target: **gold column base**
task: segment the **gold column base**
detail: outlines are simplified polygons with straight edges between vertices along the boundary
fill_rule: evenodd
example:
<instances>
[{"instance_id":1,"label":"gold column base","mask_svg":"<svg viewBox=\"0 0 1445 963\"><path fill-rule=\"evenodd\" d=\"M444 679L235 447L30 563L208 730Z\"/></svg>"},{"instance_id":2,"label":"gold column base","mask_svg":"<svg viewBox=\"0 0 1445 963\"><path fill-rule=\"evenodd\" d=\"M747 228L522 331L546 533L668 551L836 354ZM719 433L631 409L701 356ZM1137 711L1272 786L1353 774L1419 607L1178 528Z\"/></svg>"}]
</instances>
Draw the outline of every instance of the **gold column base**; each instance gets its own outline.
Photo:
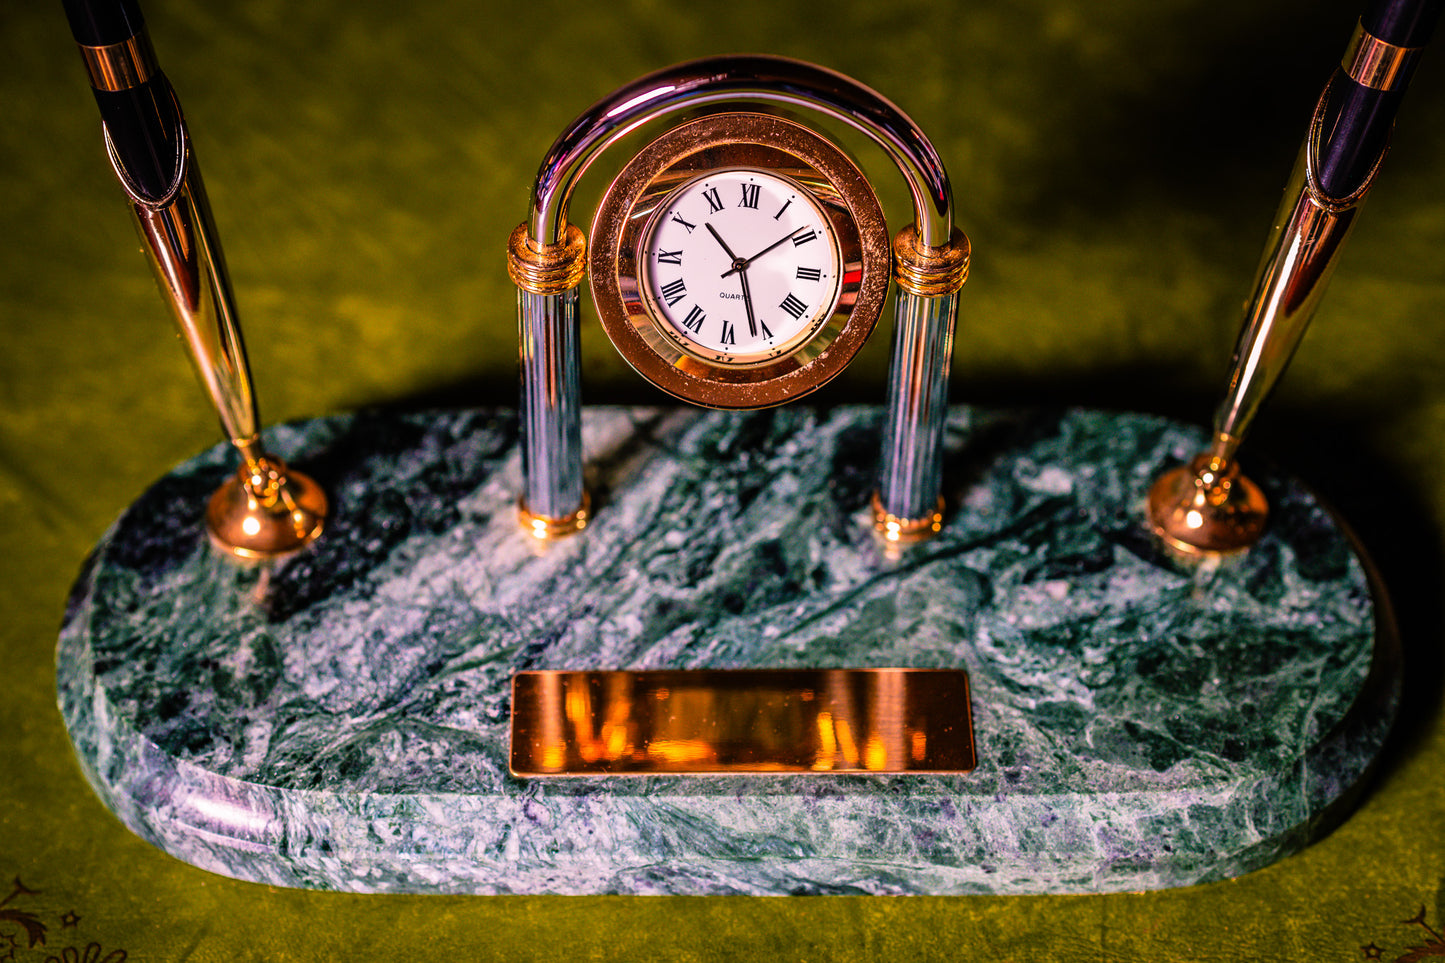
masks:
<instances>
[{"instance_id":1,"label":"gold column base","mask_svg":"<svg viewBox=\"0 0 1445 963\"><path fill-rule=\"evenodd\" d=\"M1240 473L1236 463L1207 453L1198 456L1188 465L1169 470L1157 480L1149 494L1148 511L1153 530L1170 547L1186 555L1197 556L1235 553L1251 547L1263 532L1269 507L1259 487Z\"/></svg>"},{"instance_id":2,"label":"gold column base","mask_svg":"<svg viewBox=\"0 0 1445 963\"><path fill-rule=\"evenodd\" d=\"M582 503L576 511L560 518L556 518L532 513L526 506L525 499L519 497L517 505L519 521L525 531L539 541L549 541L575 533L584 529L590 520L590 495L584 490L582 496Z\"/></svg>"},{"instance_id":3,"label":"gold column base","mask_svg":"<svg viewBox=\"0 0 1445 963\"><path fill-rule=\"evenodd\" d=\"M212 495L207 510L207 527L211 542L217 549L236 558L251 561L272 559L293 553L307 546L321 534L328 509L327 498L319 485L302 473L290 470L279 460L267 454L248 462Z\"/></svg>"},{"instance_id":4,"label":"gold column base","mask_svg":"<svg viewBox=\"0 0 1445 963\"><path fill-rule=\"evenodd\" d=\"M934 513L918 518L905 518L886 512L879 495L876 491L872 494L871 505L874 517L874 530L888 543L905 544L918 542L930 539L941 531L943 522L944 500L939 497Z\"/></svg>"}]
</instances>

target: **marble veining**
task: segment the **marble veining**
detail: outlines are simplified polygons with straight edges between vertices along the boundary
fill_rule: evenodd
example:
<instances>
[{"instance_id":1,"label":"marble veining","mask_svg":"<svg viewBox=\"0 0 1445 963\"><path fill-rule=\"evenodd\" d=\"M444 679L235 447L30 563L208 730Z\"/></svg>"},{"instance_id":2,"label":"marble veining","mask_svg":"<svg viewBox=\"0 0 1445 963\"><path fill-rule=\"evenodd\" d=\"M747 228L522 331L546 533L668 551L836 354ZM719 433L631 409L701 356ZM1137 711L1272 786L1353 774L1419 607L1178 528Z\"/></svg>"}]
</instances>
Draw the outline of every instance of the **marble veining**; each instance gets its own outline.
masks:
<instances>
[{"instance_id":1,"label":"marble veining","mask_svg":"<svg viewBox=\"0 0 1445 963\"><path fill-rule=\"evenodd\" d=\"M349 415L271 429L268 444L326 485L335 509L327 532L313 549L272 569L239 568L211 552L199 527L206 496L230 468L222 447L182 465L147 492L100 541L70 599L58 653L59 698L83 767L105 802L136 832L174 855L215 872L274 884L363 891L515 893L1024 893L1151 889L1236 876L1299 849L1336 816L1378 752L1394 713L1399 668L1377 636L1372 584L1334 520L1293 480L1258 472L1275 510L1266 540L1240 559L1188 569L1165 555L1141 527L1142 499L1155 472L1198 448L1199 433L1159 418L1092 412L952 410L948 430L948 525L940 538L890 559L866 524L881 420L877 408L792 409L748 413L593 408L583 417L596 519L583 534L542 550L517 530L513 505L520 483L516 414L507 410ZM789 666L964 666L970 671L980 767L968 776L632 777L518 780L506 771L510 675L520 669Z\"/></svg>"}]
</instances>

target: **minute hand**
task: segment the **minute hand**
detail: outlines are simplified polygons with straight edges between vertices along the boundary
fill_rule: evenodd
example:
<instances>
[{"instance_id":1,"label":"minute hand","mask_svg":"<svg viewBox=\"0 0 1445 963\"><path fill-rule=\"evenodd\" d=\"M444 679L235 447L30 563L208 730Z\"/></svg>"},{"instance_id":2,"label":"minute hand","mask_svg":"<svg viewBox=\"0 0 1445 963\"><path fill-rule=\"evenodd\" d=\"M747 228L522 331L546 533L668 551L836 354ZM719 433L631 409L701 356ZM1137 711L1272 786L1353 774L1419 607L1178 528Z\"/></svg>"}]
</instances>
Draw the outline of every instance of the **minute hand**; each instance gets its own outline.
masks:
<instances>
[{"instance_id":1,"label":"minute hand","mask_svg":"<svg viewBox=\"0 0 1445 963\"><path fill-rule=\"evenodd\" d=\"M800 227L759 251L750 257L743 259L739 262L735 262L733 267L720 276L724 278L735 272L746 268L756 259L776 248L786 241L791 239L804 228Z\"/></svg>"}]
</instances>

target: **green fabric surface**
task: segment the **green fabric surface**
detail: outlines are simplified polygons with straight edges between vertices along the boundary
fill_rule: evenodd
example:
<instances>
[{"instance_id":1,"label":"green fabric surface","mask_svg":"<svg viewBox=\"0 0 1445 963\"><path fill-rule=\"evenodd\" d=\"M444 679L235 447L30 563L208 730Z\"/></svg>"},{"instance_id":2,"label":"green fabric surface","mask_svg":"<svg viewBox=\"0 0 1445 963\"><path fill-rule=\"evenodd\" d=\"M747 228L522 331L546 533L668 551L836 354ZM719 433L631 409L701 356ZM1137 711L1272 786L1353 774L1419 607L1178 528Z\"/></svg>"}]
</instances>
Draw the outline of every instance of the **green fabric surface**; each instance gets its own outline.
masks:
<instances>
[{"instance_id":1,"label":"green fabric surface","mask_svg":"<svg viewBox=\"0 0 1445 963\"><path fill-rule=\"evenodd\" d=\"M156 50L186 109L230 266L266 420L279 421L371 406L515 403L515 319L503 254L541 156L558 132L595 98L649 70L695 56L751 50L800 57L849 73L895 100L931 135L949 169L974 254L953 364L956 401L1078 404L1143 410L1208 421L1268 223L1319 89L1343 50L1359 10L1349 3L1029 0L1009 4L741 2L514 3L149 2L146 9ZM1341 510L1373 555L1395 600L1408 665L1404 708L1394 741L1357 812L1320 842L1274 866L1228 883L1139 895L1001 898L520 898L381 897L280 890L221 878L182 864L138 840L104 809L81 777L54 701L53 647L65 596L87 551L114 517L170 466L217 440L217 430L162 309L104 155L96 113L58 3L24 2L0 11L0 169L5 187L0 255L0 960L111 959L628 959L1393 960L1445 932L1445 604L1445 191L1445 50L1429 52L1400 116L1395 144L1310 334L1246 449L1299 472ZM583 332L587 401L654 401L589 320ZM884 335L822 400L881 401L887 343ZM880 182L892 228L903 226L903 189L875 152L859 151ZM614 161L603 160L583 183L573 210L582 224Z\"/></svg>"}]
</instances>

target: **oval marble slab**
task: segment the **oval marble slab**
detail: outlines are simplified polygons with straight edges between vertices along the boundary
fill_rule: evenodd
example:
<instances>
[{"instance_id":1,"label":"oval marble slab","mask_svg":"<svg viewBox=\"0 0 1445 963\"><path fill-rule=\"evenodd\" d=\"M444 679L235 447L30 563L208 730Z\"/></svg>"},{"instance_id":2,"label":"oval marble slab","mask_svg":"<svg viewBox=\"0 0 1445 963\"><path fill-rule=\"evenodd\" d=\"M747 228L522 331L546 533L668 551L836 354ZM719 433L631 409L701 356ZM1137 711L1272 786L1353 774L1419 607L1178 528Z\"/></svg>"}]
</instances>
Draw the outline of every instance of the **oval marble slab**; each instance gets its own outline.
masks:
<instances>
[{"instance_id":1,"label":"oval marble slab","mask_svg":"<svg viewBox=\"0 0 1445 963\"><path fill-rule=\"evenodd\" d=\"M988 411L955 406L948 421L947 526L939 538L890 558L867 524L882 412L875 408L785 409L750 413L592 408L583 417L596 518L582 534L543 548L519 531L514 508L521 477L514 411L346 415L271 429L269 447L325 485L335 509L324 537L308 552L271 568L238 568L209 549L200 521L207 496L231 468L220 446L165 475L103 537L74 588L57 650L59 699L82 765L101 797L132 830L181 859L222 874L279 885L377 892L566 893L1010 893L1142 890L1237 876L1297 850L1341 816L1383 743L1398 700L1399 663L1384 599L1343 529L1299 483L1247 463L1274 506L1265 540L1241 558L1182 568L1143 530L1143 501L1153 475L1199 448L1199 432L1155 417L1094 412ZM509 680L517 670L707 668L949 667L970 672L978 765L969 776L828 775L518 779L507 772Z\"/></svg>"}]
</instances>

